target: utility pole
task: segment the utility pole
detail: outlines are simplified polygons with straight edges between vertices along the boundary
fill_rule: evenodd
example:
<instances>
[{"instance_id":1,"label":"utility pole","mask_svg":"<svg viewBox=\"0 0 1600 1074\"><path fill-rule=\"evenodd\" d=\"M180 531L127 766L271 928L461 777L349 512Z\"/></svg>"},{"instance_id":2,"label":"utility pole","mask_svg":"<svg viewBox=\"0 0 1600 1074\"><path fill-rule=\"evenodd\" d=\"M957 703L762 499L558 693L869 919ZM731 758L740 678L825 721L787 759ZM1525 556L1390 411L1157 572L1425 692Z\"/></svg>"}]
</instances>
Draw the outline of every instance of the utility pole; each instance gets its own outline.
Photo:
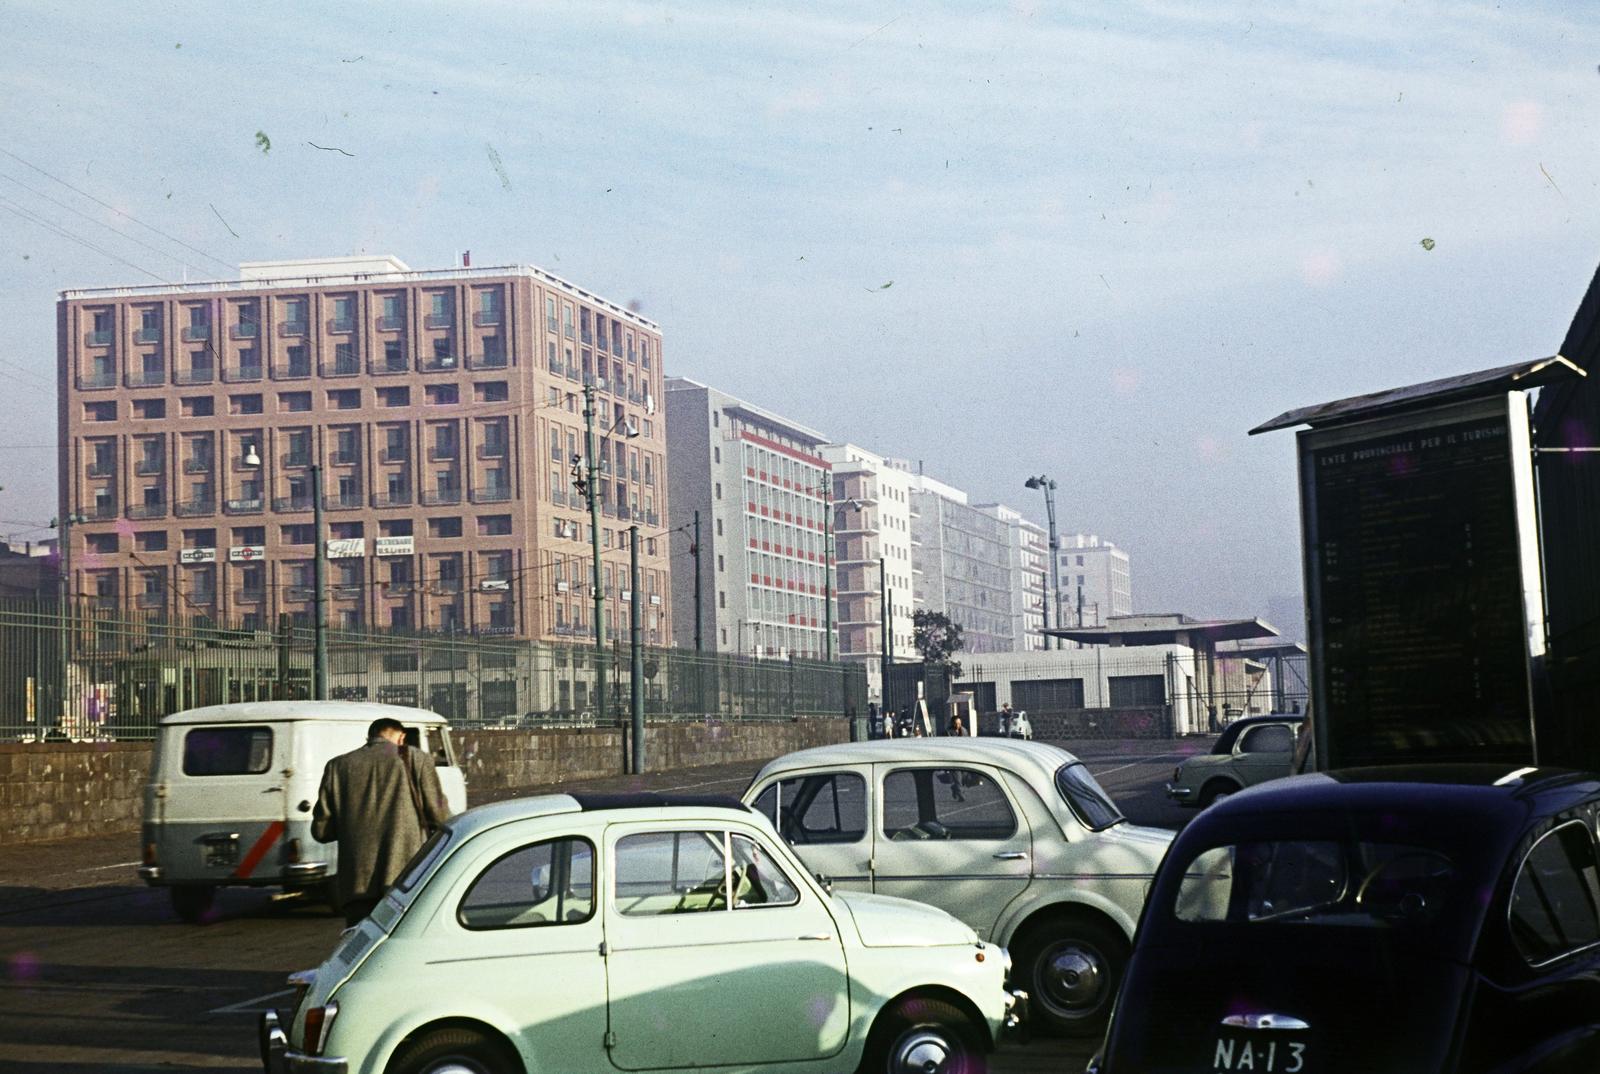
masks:
<instances>
[{"instance_id":1,"label":"utility pole","mask_svg":"<svg viewBox=\"0 0 1600 1074\"><path fill-rule=\"evenodd\" d=\"M887 707L889 703L890 619L888 609L886 585L885 561L881 556L879 560L880 570L880 707Z\"/></svg>"},{"instance_id":2,"label":"utility pole","mask_svg":"<svg viewBox=\"0 0 1600 1074\"><path fill-rule=\"evenodd\" d=\"M645 730L643 684L643 652L642 615L640 603L639 527L635 524L630 526L630 563L631 659L630 706L632 729L632 773L637 776L643 773L645 761L644 738Z\"/></svg>"},{"instance_id":3,"label":"utility pole","mask_svg":"<svg viewBox=\"0 0 1600 1074\"><path fill-rule=\"evenodd\" d=\"M585 488L590 512L592 565L591 576L594 610L594 647L597 717L603 721L607 699L606 650L606 631L600 550L600 505L598 495L598 478L599 468L595 427L595 387L593 382L583 385L586 446Z\"/></svg>"},{"instance_id":4,"label":"utility pole","mask_svg":"<svg viewBox=\"0 0 1600 1074\"><path fill-rule=\"evenodd\" d=\"M1052 592L1047 599L1047 604L1053 602L1058 630L1062 625L1058 554L1059 545L1057 532L1054 493L1057 486L1055 481L1044 475L1029 477L1025 482L1025 487L1043 490L1046 502L1048 525L1048 541L1050 557L1050 575ZM1062 639L1057 636L1055 648L1059 650L1063 647Z\"/></svg>"},{"instance_id":5,"label":"utility pole","mask_svg":"<svg viewBox=\"0 0 1600 1074\"><path fill-rule=\"evenodd\" d=\"M328 700L328 662L326 628L326 546L323 513L322 465L314 463L310 466L310 480L313 503L313 517L315 548L313 567L313 617L314 647L312 700Z\"/></svg>"},{"instance_id":6,"label":"utility pole","mask_svg":"<svg viewBox=\"0 0 1600 1074\"><path fill-rule=\"evenodd\" d=\"M826 660L831 663L834 659L833 596L832 582L833 574L833 506L830 485L824 485L823 490L825 531L824 550L824 588Z\"/></svg>"},{"instance_id":7,"label":"utility pole","mask_svg":"<svg viewBox=\"0 0 1600 1074\"><path fill-rule=\"evenodd\" d=\"M697 509L694 513L694 532L691 551L695 561L694 576L694 644L697 653L703 651L702 628L702 595L700 514Z\"/></svg>"},{"instance_id":8,"label":"utility pole","mask_svg":"<svg viewBox=\"0 0 1600 1074\"><path fill-rule=\"evenodd\" d=\"M57 615L61 638L60 648L61 674L58 690L56 719L58 724L65 719L71 666L71 652L74 634L75 604L72 588L70 531L73 524L86 521L85 517L69 509L60 516L58 531L58 587L59 599Z\"/></svg>"}]
</instances>

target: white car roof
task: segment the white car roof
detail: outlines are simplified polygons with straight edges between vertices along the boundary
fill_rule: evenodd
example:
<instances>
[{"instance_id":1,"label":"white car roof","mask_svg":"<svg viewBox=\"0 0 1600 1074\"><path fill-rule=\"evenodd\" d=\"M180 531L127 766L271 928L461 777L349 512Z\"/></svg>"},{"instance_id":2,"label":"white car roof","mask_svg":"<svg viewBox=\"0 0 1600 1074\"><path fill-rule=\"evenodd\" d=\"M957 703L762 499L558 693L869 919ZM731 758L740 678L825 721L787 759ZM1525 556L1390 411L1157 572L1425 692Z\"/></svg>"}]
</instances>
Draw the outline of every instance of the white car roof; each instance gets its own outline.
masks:
<instances>
[{"instance_id":1,"label":"white car roof","mask_svg":"<svg viewBox=\"0 0 1600 1074\"><path fill-rule=\"evenodd\" d=\"M256 722L312 721L368 724L377 719L387 717L409 724L433 725L446 723L445 718L432 711L402 706L368 702L292 700L236 703L201 707L170 714L161 720L162 725L175 725Z\"/></svg>"},{"instance_id":2,"label":"white car roof","mask_svg":"<svg viewBox=\"0 0 1600 1074\"><path fill-rule=\"evenodd\" d=\"M983 763L1049 778L1063 765L1077 762L1075 755L1054 745L1018 739L952 736L948 737L882 739L809 748L785 755L765 764L755 779L761 779L775 772L841 765L879 763L962 762Z\"/></svg>"}]
</instances>

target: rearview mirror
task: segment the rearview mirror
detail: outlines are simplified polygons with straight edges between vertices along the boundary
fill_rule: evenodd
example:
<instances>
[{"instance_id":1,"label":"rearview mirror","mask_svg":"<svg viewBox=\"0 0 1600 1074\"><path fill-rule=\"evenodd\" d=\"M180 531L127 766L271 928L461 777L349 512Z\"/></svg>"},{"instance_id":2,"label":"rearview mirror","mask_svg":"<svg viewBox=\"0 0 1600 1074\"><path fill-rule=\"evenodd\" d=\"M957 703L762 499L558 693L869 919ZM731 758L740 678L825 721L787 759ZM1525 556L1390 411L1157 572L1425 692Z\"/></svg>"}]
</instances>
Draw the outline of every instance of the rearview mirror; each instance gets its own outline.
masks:
<instances>
[{"instance_id":1,"label":"rearview mirror","mask_svg":"<svg viewBox=\"0 0 1600 1074\"><path fill-rule=\"evenodd\" d=\"M819 884L827 894L831 895L833 890L833 881L829 876L821 872L815 872L813 875Z\"/></svg>"}]
</instances>

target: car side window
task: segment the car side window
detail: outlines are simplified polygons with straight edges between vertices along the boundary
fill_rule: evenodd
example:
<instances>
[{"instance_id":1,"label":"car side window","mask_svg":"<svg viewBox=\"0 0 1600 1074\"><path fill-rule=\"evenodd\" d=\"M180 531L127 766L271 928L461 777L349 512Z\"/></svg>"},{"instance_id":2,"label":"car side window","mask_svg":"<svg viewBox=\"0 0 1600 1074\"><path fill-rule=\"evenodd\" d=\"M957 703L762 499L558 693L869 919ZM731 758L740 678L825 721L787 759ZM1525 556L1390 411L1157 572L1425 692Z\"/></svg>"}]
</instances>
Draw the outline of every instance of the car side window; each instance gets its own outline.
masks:
<instances>
[{"instance_id":1,"label":"car side window","mask_svg":"<svg viewBox=\"0 0 1600 1074\"><path fill-rule=\"evenodd\" d=\"M1509 928L1517 949L1530 964L1540 965L1600 941L1600 872L1597 868L1595 845L1584 823L1568 822L1543 835L1523 860L1512 892L1509 911Z\"/></svg>"},{"instance_id":2,"label":"car side window","mask_svg":"<svg viewBox=\"0 0 1600 1074\"><path fill-rule=\"evenodd\" d=\"M1017 820L1004 791L990 775L966 768L914 768L893 770L883 780L883 826L885 836L894 841L936 839L1000 841L1011 838L1017 831Z\"/></svg>"},{"instance_id":3,"label":"car side window","mask_svg":"<svg viewBox=\"0 0 1600 1074\"><path fill-rule=\"evenodd\" d=\"M651 916L728 909L727 889L728 873L724 831L696 831L646 832L622 837L616 844L614 868L615 901L620 912L631 916Z\"/></svg>"},{"instance_id":4,"label":"car side window","mask_svg":"<svg viewBox=\"0 0 1600 1074\"><path fill-rule=\"evenodd\" d=\"M866 833L866 781L859 775L850 771L812 774L781 780L770 785L755 799L754 808L766 816L783 838L792 845L851 844L862 840Z\"/></svg>"},{"instance_id":5,"label":"car side window","mask_svg":"<svg viewBox=\"0 0 1600 1074\"><path fill-rule=\"evenodd\" d=\"M594 912L595 855L593 845L583 838L561 838L528 845L501 856L478 875L459 905L457 919L470 930L480 930L573 924L589 920Z\"/></svg>"},{"instance_id":6,"label":"car side window","mask_svg":"<svg viewBox=\"0 0 1600 1074\"><path fill-rule=\"evenodd\" d=\"M1292 752L1294 741L1293 733L1287 726L1279 724L1269 724L1249 729L1242 739L1239 748L1241 753Z\"/></svg>"},{"instance_id":7,"label":"car side window","mask_svg":"<svg viewBox=\"0 0 1600 1074\"><path fill-rule=\"evenodd\" d=\"M734 889L737 893L733 908L737 910L775 906L793 905L799 901L799 891L760 844L755 840L740 833L731 836L732 865L731 870Z\"/></svg>"}]
</instances>

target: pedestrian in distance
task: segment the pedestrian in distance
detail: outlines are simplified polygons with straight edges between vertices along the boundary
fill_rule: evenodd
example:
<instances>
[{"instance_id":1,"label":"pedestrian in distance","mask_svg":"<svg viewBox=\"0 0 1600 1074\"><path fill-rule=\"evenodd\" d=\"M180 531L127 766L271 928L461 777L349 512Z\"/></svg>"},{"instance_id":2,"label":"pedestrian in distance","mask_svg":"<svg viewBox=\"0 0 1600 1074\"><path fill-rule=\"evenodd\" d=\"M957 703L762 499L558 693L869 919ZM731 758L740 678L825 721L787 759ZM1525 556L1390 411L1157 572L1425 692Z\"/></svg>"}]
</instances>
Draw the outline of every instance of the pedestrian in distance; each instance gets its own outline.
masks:
<instances>
[{"instance_id":1,"label":"pedestrian in distance","mask_svg":"<svg viewBox=\"0 0 1600 1074\"><path fill-rule=\"evenodd\" d=\"M956 715L952 719L948 727L947 734L954 737L964 737L967 733L963 719L960 715Z\"/></svg>"},{"instance_id":2,"label":"pedestrian in distance","mask_svg":"<svg viewBox=\"0 0 1600 1074\"><path fill-rule=\"evenodd\" d=\"M337 904L344 913L347 925L355 925L371 912L430 833L451 815L431 757L406 745L404 726L393 718L380 718L369 725L367 744L326 762L313 818L312 835L322 843L338 841Z\"/></svg>"},{"instance_id":3,"label":"pedestrian in distance","mask_svg":"<svg viewBox=\"0 0 1600 1074\"><path fill-rule=\"evenodd\" d=\"M998 732L1001 737L1010 737L1014 724L1014 715L1011 704L1007 700L998 714Z\"/></svg>"}]
</instances>

